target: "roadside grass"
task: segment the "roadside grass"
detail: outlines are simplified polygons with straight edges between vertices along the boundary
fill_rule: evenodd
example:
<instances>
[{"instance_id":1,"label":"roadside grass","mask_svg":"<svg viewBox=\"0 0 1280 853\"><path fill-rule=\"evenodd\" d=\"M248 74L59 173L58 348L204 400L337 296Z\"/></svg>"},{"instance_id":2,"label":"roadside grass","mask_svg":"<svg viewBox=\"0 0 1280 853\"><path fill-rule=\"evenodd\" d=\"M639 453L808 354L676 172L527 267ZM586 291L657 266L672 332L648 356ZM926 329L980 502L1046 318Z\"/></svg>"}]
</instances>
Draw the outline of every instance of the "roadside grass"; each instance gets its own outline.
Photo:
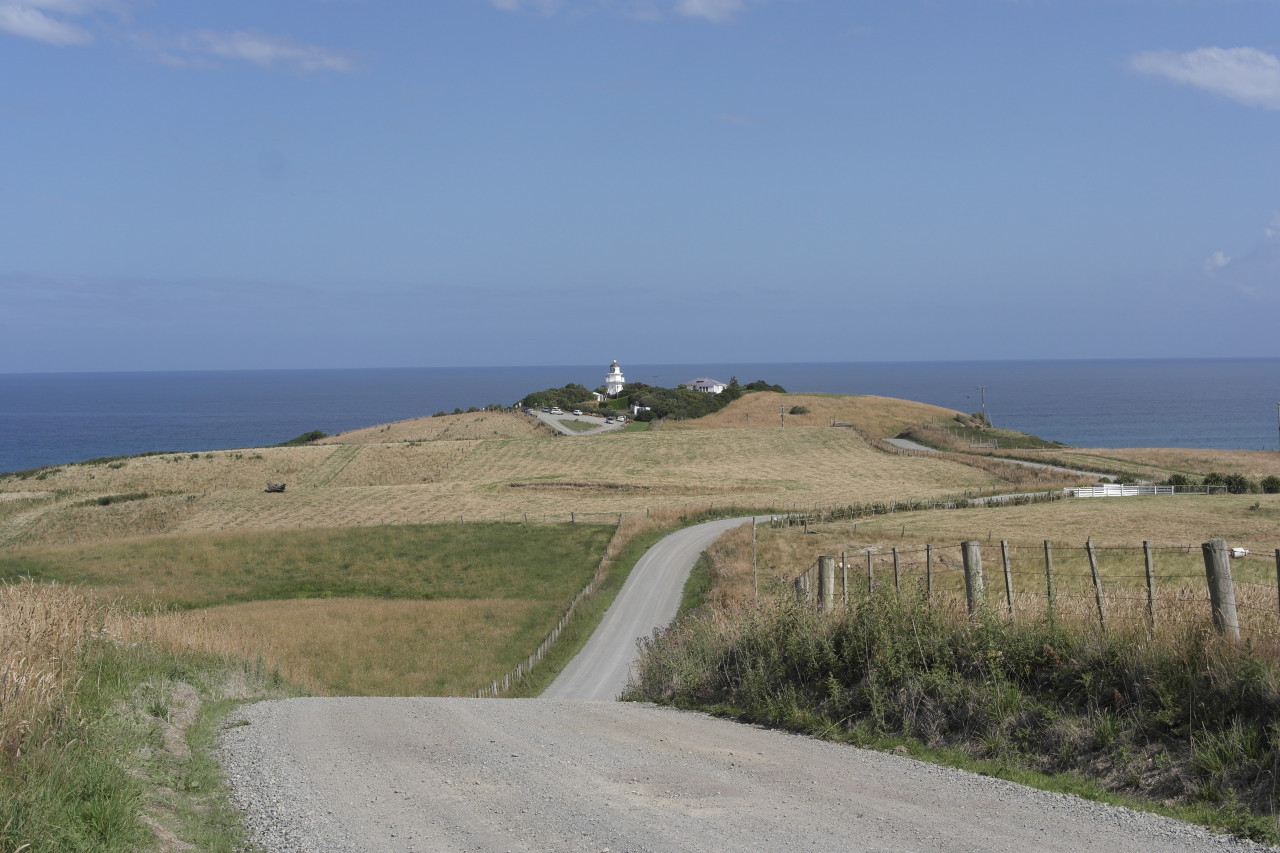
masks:
<instances>
[{"instance_id":1,"label":"roadside grass","mask_svg":"<svg viewBox=\"0 0 1280 853\"><path fill-rule=\"evenodd\" d=\"M246 850L238 819L227 805L218 769L207 748L230 699L282 694L276 677L256 665L192 650L183 637L156 629L150 616L97 600L77 589L39 584L0 585L0 817L0 849L8 853L110 853L160 848L160 839L181 840L212 852Z\"/></svg>"}]
</instances>

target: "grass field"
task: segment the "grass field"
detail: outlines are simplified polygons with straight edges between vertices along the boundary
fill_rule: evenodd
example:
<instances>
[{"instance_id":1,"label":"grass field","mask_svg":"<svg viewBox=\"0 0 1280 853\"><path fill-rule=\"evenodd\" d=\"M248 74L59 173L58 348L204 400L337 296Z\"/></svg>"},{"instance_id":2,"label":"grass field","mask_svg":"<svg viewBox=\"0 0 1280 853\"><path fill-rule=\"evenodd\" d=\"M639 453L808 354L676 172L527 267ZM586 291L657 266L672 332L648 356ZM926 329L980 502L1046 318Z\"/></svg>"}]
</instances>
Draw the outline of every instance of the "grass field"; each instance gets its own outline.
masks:
<instances>
[{"instance_id":1,"label":"grass field","mask_svg":"<svg viewBox=\"0 0 1280 853\"><path fill-rule=\"evenodd\" d=\"M100 646L128 658L134 645L113 638L134 637L145 667L123 676L116 700L167 722L171 695L190 691L206 665L175 656L188 647L250 663L260 693L263 673L275 670L290 683L320 694L464 695L525 659L602 560L618 520L642 542L680 513L732 507L781 510L922 499L1062 484L1018 468L953 455L899 456L876 449L875 442L916 422L947 420L957 413L910 402L844 395L751 393L712 417L589 436L557 436L524 414L487 412L417 419L341 434L311 445L133 457L0 475L0 576L76 584L74 650ZM717 543L709 599L727 603L789 593L788 580L820 555L877 547L876 570L884 578L888 550L981 539L989 550L1010 539L1019 562L1031 561L1044 538L1061 544L1062 592L1072 595L1084 574L1078 548L1088 538L1113 549L1102 568L1115 589L1132 564L1119 562L1117 547L1192 545L1219 536L1263 555L1280 544L1280 497L1244 496L1075 500L1025 506L889 514L845 523L760 531L753 549L748 527ZM1181 473L1245 473L1254 478L1280 470L1270 455L1211 451L1092 451L1056 448L1053 456ZM31 652L6 640L0 673L21 676L31 698L47 684L52 720L84 671L66 668L61 650ZM541 671L517 691L532 695L584 640L623 577L611 573L599 601L586 602ZM1161 554L1168 573L1192 576L1199 554ZM1265 559L1237 562L1243 582L1264 586ZM958 591L958 573L938 573L939 590ZM285 493L264 493L267 481L288 483ZM782 416L796 405L809 413Z\"/></svg>"},{"instance_id":2,"label":"grass field","mask_svg":"<svg viewBox=\"0 0 1280 853\"><path fill-rule=\"evenodd\" d=\"M990 474L943 459L899 457L875 451L855 430L793 424L785 428L669 428L575 438L544 436L395 444L331 445L149 457L89 466L68 466L48 472L43 481L0 478L0 489L30 493L37 484L49 496L0 502L0 544L62 543L164 533L421 523L449 520L567 520L571 513L602 515L721 502L764 509L887 498L925 497L992 488L1000 481ZM108 506L77 506L88 497L145 493L152 497ZM270 495L262 490L267 481L288 483L287 493Z\"/></svg>"},{"instance_id":3,"label":"grass field","mask_svg":"<svg viewBox=\"0 0 1280 853\"><path fill-rule=\"evenodd\" d=\"M260 639L262 661L317 693L414 694L466 693L513 667L549 630L572 598L591 577L614 531L606 525L443 524L439 525L266 532L153 538L101 544L0 550L0 580L34 579L80 585L104 597L152 606L210 609L189 616L194 622L229 631L248 630Z\"/></svg>"}]
</instances>

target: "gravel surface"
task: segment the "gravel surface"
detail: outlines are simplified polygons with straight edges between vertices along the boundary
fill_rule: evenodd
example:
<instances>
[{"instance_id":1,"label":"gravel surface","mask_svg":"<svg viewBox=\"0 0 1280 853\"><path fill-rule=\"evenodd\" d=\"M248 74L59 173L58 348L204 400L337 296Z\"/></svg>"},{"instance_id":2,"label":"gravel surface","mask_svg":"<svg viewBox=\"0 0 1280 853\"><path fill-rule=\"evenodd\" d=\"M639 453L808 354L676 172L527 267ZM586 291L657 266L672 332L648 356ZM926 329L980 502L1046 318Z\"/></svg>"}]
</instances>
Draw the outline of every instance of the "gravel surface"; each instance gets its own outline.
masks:
<instances>
[{"instance_id":1,"label":"gravel surface","mask_svg":"<svg viewBox=\"0 0 1280 853\"><path fill-rule=\"evenodd\" d=\"M1105 851L1109 853L1259 850L1263 848L1169 820L900 758L669 709L624 703L513 700L348 698L283 700L244 707L223 739L223 757L239 804L257 840L273 853L379 851L630 851L634 853L809 850L906 851Z\"/></svg>"}]
</instances>

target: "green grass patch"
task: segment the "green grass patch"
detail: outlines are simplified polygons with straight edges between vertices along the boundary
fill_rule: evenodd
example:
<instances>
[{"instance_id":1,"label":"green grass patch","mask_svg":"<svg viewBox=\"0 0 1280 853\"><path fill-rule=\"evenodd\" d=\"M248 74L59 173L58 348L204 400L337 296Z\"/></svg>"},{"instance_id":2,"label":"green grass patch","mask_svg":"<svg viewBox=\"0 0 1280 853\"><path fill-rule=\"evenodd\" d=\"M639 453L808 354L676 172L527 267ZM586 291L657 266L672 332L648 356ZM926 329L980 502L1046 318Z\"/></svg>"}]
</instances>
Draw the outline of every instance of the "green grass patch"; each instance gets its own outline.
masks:
<instances>
[{"instance_id":1,"label":"green grass patch","mask_svg":"<svg viewBox=\"0 0 1280 853\"><path fill-rule=\"evenodd\" d=\"M600 424L573 419L563 419L558 422L566 428L578 432L585 432L597 428Z\"/></svg>"},{"instance_id":2,"label":"green grass patch","mask_svg":"<svg viewBox=\"0 0 1280 853\"><path fill-rule=\"evenodd\" d=\"M440 599L567 599L587 582L612 534L613 526L476 523L279 531L164 538L115 543L12 551L0 558L0 580L32 579L81 584L137 600L184 607L200 607L233 602L316 597L350 597Z\"/></svg>"}]
</instances>

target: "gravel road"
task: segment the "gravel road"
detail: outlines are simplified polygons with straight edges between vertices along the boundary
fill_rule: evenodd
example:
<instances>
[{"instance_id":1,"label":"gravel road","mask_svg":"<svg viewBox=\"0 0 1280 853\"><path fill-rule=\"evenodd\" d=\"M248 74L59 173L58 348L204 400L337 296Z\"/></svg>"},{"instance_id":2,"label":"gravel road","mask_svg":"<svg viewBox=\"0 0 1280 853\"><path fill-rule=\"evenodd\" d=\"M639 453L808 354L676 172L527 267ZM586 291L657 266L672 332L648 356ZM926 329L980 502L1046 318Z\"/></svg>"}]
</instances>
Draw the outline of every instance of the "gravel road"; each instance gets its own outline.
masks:
<instances>
[{"instance_id":1,"label":"gravel road","mask_svg":"<svg viewBox=\"0 0 1280 853\"><path fill-rule=\"evenodd\" d=\"M220 752L237 803L254 837L269 853L425 853L429 851L605 851L641 853L704 851L1081 851L1188 853L1265 849L1166 819L1105 806L889 755L850 748L690 713L638 704L583 700L582 695L617 695L617 645L634 649L634 637L649 633L651 613L636 622L608 617L598 632L611 637L597 657L598 685L567 670L549 691L576 699L490 700L419 698L313 698L265 702L242 707L222 736ZM668 557L632 575L639 598L619 596L610 612L632 610L649 589L660 599L677 590L714 527L669 544ZM669 560L688 564L669 575Z\"/></svg>"}]
</instances>

